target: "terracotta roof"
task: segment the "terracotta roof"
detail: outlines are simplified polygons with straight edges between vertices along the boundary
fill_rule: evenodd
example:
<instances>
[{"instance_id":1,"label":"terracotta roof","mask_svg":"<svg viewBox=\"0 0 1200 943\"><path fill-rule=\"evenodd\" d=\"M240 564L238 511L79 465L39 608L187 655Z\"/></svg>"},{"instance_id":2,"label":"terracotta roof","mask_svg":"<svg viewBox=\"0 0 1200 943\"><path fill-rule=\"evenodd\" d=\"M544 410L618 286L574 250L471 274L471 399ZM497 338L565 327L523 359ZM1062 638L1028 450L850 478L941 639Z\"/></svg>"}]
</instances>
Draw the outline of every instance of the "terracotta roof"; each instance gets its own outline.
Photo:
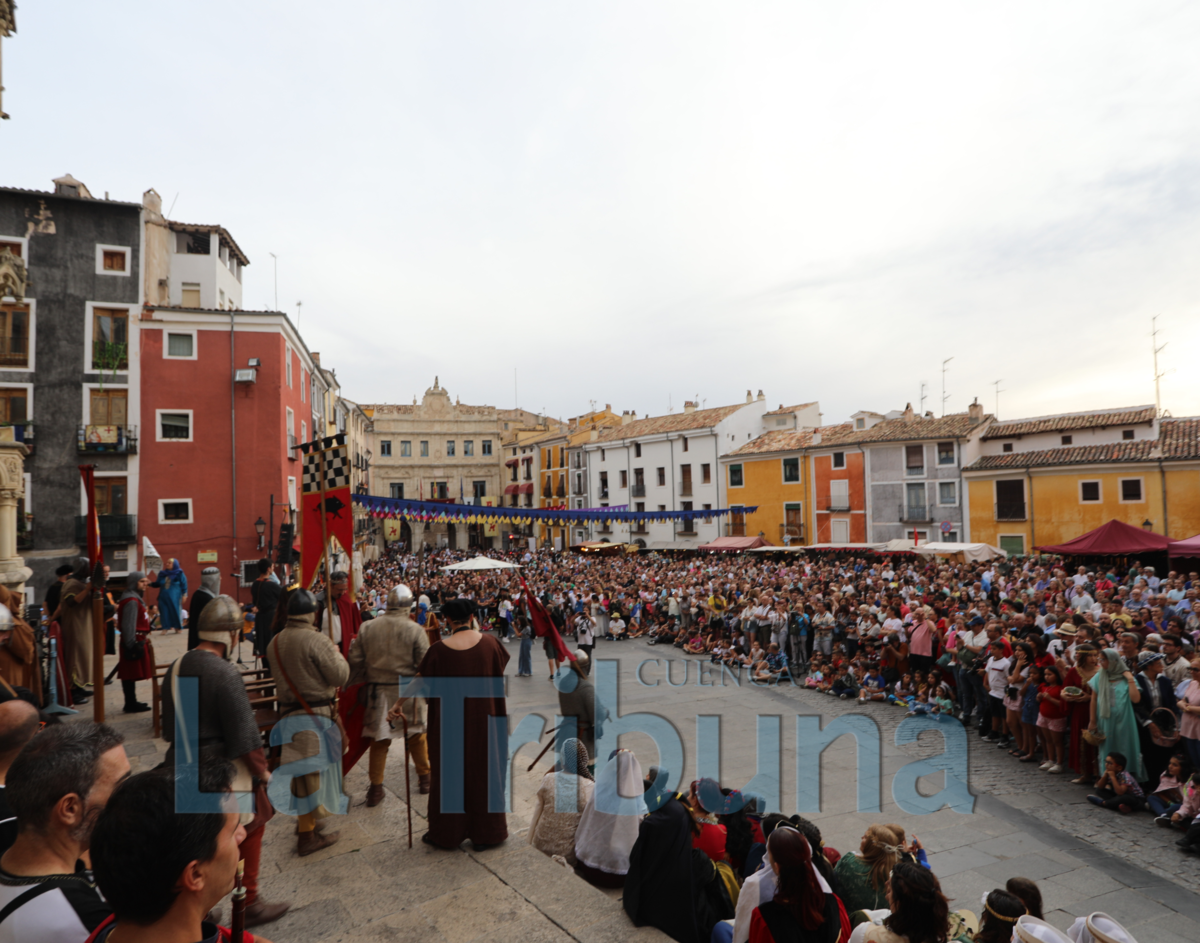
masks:
<instances>
[{"instance_id":1,"label":"terracotta roof","mask_svg":"<svg viewBox=\"0 0 1200 943\"><path fill-rule=\"evenodd\" d=\"M48 198L86 202L98 205L110 205L142 209L142 204L138 203L114 200L97 199L93 197L75 196L60 194L55 192L13 187L0 187L0 192L14 193L41 198Z\"/></svg>"},{"instance_id":2,"label":"terracotta roof","mask_svg":"<svg viewBox=\"0 0 1200 943\"><path fill-rule=\"evenodd\" d=\"M596 442L609 442L640 437L712 427L748 404L743 404L670 414L663 416L635 420L627 424L613 427L601 432Z\"/></svg>"},{"instance_id":3,"label":"terracotta roof","mask_svg":"<svg viewBox=\"0 0 1200 943\"><path fill-rule=\"evenodd\" d=\"M1160 457L1166 461L1191 460L1200 459L1200 417L1177 419L1163 419L1160 424L1160 438L1122 441L1107 444L1066 447L1026 452L1014 452L981 457L965 469L971 471L1014 468L1155 461Z\"/></svg>"},{"instance_id":4,"label":"terracotta roof","mask_svg":"<svg viewBox=\"0 0 1200 943\"><path fill-rule=\"evenodd\" d=\"M853 430L851 422L812 429L769 431L746 443L726 455L737 456L789 452L809 448L822 448L835 446L853 437ZM821 441L814 446L812 439L815 431L821 433Z\"/></svg>"},{"instance_id":5,"label":"terracotta roof","mask_svg":"<svg viewBox=\"0 0 1200 943\"><path fill-rule=\"evenodd\" d=\"M817 405L816 401L787 407L782 406L778 409L767 412L764 415L768 416L790 414L800 410L808 408Z\"/></svg>"},{"instance_id":6,"label":"terracotta roof","mask_svg":"<svg viewBox=\"0 0 1200 943\"><path fill-rule=\"evenodd\" d=\"M884 420L867 429L852 433L852 438L846 440L861 443L893 441L910 441L934 439L964 438L994 417L987 413L980 422L972 422L968 413L957 413L938 418L928 418L917 416L909 420L903 417Z\"/></svg>"},{"instance_id":7,"label":"terracotta roof","mask_svg":"<svg viewBox=\"0 0 1200 943\"><path fill-rule=\"evenodd\" d=\"M1152 405L1103 411L1087 412L1018 420L993 424L981 438L988 440L1051 432L1101 428L1119 425L1133 425L1153 422L1156 410Z\"/></svg>"},{"instance_id":8,"label":"terracotta roof","mask_svg":"<svg viewBox=\"0 0 1200 943\"><path fill-rule=\"evenodd\" d=\"M220 224L190 224L167 220L167 225L172 231L183 232L196 232L215 233L228 244L243 266L249 265L250 262L231 235Z\"/></svg>"}]
</instances>

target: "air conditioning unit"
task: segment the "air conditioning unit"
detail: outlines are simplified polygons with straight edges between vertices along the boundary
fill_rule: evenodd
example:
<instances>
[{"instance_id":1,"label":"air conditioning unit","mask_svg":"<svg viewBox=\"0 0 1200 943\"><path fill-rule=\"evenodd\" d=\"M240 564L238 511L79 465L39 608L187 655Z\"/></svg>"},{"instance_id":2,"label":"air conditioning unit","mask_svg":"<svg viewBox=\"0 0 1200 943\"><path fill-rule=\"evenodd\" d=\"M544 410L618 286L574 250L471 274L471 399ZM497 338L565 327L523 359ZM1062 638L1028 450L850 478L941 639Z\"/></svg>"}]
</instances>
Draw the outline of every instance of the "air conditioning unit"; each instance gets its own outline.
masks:
<instances>
[{"instance_id":1,"label":"air conditioning unit","mask_svg":"<svg viewBox=\"0 0 1200 943\"><path fill-rule=\"evenodd\" d=\"M238 383L252 383L256 382L256 369L252 368L236 369L234 380Z\"/></svg>"}]
</instances>

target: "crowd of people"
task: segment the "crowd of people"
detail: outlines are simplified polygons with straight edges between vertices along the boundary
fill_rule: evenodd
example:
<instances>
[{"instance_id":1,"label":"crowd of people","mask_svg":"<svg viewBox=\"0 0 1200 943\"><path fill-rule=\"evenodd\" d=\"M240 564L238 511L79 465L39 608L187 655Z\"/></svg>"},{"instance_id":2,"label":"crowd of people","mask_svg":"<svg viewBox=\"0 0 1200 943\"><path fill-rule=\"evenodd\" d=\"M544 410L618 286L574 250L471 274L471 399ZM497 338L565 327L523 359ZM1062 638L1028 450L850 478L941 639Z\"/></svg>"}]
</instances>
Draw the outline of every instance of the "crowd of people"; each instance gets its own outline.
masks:
<instances>
[{"instance_id":1,"label":"crowd of people","mask_svg":"<svg viewBox=\"0 0 1200 943\"><path fill-rule=\"evenodd\" d=\"M589 678L597 641L665 646L745 674L752 684L785 685L853 701L869 710L901 710L964 725L1038 774L1075 773L1090 802L1121 815L1148 810L1187 853L1200 847L1200 679L1200 605L1196 573L1159 575L1141 564L1067 569L1056 561L949 562L912 557L809 559L706 555L583 555L529 551L506 558L521 570L444 571L465 554L448 550L413 556L396 547L365 566L355 600L347 573L333 572L317 593L292 585L264 559L249 611L212 585L191 594L189 647L163 680L164 734L172 743L163 768L131 776L119 734L102 724L59 724L38 712L34 693L6 682L0 703L0 940L105 941L224 938L209 909L229 891L240 858L247 895L247 926L269 923L288 909L257 897L263 826L275 810L267 790L275 763L320 756L321 770L292 779L282 811L297 817L297 854L304 856L338 841L324 819L345 809L341 757L313 730L298 732L274 760L267 755L242 674L231 662L251 615L255 647L277 691L280 719L354 725L352 740L369 756L368 807L381 801L389 745L401 738L429 803L425 842L438 848L486 847L509 839L507 819L489 800L507 773L493 731L507 712L502 687L464 701L462 750L442 754L443 699L410 687L440 679L502 679L513 643L520 645L517 677L533 677L531 651L543 613L576 647L569 652L548 633L541 640L551 682L573 672L573 684L556 684L561 714L575 718L575 736L556 740L554 769L540 781L526 840L595 885L623 888L623 904L635 924L652 924L683 943L819 940L835 943L931 943L1008 940L1025 925L1034 939L1052 940L1033 882L1018 878L984 896L978 913L950 908L918 839L895 825L871 825L857 851L840 854L824 846L815 823L763 812L756 798L702 779L680 794L668 791L669 771L643 767L628 749L594 761L597 727L607 719ZM200 752L185 766L207 792L255 791L255 814L224 810L174 816L175 764L174 715L194 705ZM136 644L151 636L149 577L135 572L115 609L120 664L145 664ZM147 875L138 848L161 848L161 868ZM180 699L182 678L197 679L198 701ZM84 591L66 583L58 607ZM463 790L446 808L442 785Z\"/></svg>"}]
</instances>

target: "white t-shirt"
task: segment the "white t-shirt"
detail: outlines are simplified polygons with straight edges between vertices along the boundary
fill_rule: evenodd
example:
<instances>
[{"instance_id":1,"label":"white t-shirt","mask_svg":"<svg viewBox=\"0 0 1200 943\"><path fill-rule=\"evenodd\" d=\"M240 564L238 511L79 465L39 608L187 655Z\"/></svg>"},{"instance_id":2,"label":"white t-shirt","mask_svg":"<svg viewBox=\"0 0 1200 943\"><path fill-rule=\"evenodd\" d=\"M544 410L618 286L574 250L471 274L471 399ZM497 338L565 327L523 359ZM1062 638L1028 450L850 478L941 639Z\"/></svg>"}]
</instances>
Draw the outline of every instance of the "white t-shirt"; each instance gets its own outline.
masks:
<instances>
[{"instance_id":1,"label":"white t-shirt","mask_svg":"<svg viewBox=\"0 0 1200 943\"><path fill-rule=\"evenodd\" d=\"M1008 681L1009 670L1012 662L1011 658L996 659L993 655L988 661L986 667L986 674L988 681L990 695L994 697L1003 698Z\"/></svg>"},{"instance_id":2,"label":"white t-shirt","mask_svg":"<svg viewBox=\"0 0 1200 943\"><path fill-rule=\"evenodd\" d=\"M610 633L614 635L624 634L624 630L627 624L619 617L610 621Z\"/></svg>"}]
</instances>

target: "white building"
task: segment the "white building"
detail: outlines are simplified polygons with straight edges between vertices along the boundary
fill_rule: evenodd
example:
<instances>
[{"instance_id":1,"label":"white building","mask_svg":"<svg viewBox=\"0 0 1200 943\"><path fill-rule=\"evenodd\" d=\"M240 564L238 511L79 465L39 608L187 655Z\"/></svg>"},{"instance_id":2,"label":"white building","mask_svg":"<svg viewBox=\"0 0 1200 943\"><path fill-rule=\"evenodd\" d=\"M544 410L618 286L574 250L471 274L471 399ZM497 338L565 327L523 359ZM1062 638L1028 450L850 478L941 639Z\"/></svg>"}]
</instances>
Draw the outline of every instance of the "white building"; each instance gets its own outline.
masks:
<instances>
[{"instance_id":1,"label":"white building","mask_svg":"<svg viewBox=\"0 0 1200 943\"><path fill-rule=\"evenodd\" d=\"M761 390L756 399L748 390L745 404L703 409L688 401L683 412L638 420L635 413L623 414L621 426L594 432L591 440L582 445L589 503L595 507L627 505L631 511L695 511L697 515L690 528L684 522L600 525L592 525L590 539L637 543L651 549L681 549L697 547L723 534L723 521L702 516L704 511L724 507L725 489L720 470L720 456L760 434L767 403Z\"/></svg>"}]
</instances>

